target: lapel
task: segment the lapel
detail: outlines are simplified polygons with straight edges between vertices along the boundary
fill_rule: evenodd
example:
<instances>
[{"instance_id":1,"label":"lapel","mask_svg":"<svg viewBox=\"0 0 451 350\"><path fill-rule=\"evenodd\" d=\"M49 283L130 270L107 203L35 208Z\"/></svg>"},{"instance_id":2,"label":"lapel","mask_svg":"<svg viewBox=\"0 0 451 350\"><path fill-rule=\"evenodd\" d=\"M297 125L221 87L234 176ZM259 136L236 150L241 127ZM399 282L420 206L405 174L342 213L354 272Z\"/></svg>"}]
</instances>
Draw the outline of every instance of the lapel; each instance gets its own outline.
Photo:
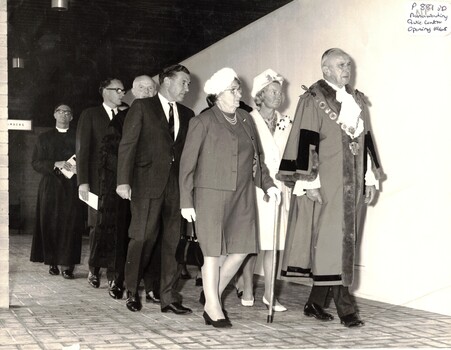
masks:
<instances>
[{"instance_id":1,"label":"lapel","mask_svg":"<svg viewBox=\"0 0 451 350\"><path fill-rule=\"evenodd\" d=\"M257 154L261 154L260 153L256 137L256 134L254 126L252 125L252 121L248 119L252 118L248 113L238 108L236 111L237 118L239 122L240 122L247 134L251 140L254 148L254 152Z\"/></svg>"},{"instance_id":2,"label":"lapel","mask_svg":"<svg viewBox=\"0 0 451 350\"><path fill-rule=\"evenodd\" d=\"M328 106L329 106L338 116L341 109L341 103L339 103L336 99L336 92L332 87L327 84L325 80L320 80L318 83L319 86Z\"/></svg>"},{"instance_id":3,"label":"lapel","mask_svg":"<svg viewBox=\"0 0 451 350\"><path fill-rule=\"evenodd\" d=\"M99 106L99 114L103 120L103 122L107 123L107 126L111 121L108 114L103 105L103 104Z\"/></svg>"},{"instance_id":4,"label":"lapel","mask_svg":"<svg viewBox=\"0 0 451 350\"><path fill-rule=\"evenodd\" d=\"M213 112L214 120L217 124L219 124L224 128L225 128L232 134L234 134L234 131L231 125L226 120L222 112L217 105L213 105L215 106L211 107L211 111Z\"/></svg>"},{"instance_id":5,"label":"lapel","mask_svg":"<svg viewBox=\"0 0 451 350\"><path fill-rule=\"evenodd\" d=\"M228 127L228 123L224 117L221 111L217 105L213 105L215 106L211 107L211 111L212 111L215 117L216 122L220 124L223 124L224 127ZM231 128L230 130L232 130Z\"/></svg>"},{"instance_id":6,"label":"lapel","mask_svg":"<svg viewBox=\"0 0 451 350\"><path fill-rule=\"evenodd\" d=\"M270 149L273 153L276 148L278 151L278 146L276 142L276 136L278 132L278 128L276 126L276 130L273 137L266 123L261 115L258 110L253 110L251 114L253 118L256 127L259 135L262 146L262 148L266 150L271 143ZM280 114L276 111L277 123L280 118Z\"/></svg>"},{"instance_id":7,"label":"lapel","mask_svg":"<svg viewBox=\"0 0 451 350\"><path fill-rule=\"evenodd\" d=\"M353 89L349 84L345 86L347 92L353 96L355 102L358 104L362 111L363 111L365 107L361 99L359 98L358 97L357 93L358 91Z\"/></svg>"},{"instance_id":8,"label":"lapel","mask_svg":"<svg viewBox=\"0 0 451 350\"><path fill-rule=\"evenodd\" d=\"M238 108L237 107L236 112L238 122L242 125L246 133L251 140L255 151L259 155L259 150L257 142L255 135L255 130L251 123L253 122L248 119L252 118L248 113ZM233 130L230 125L226 120L223 115L221 110L215 104L211 109L214 115L216 122L222 125L232 132Z\"/></svg>"},{"instance_id":9,"label":"lapel","mask_svg":"<svg viewBox=\"0 0 451 350\"><path fill-rule=\"evenodd\" d=\"M188 129L188 124L189 120L187 115L184 112L184 110L179 103L176 102L175 105L176 106L179 119L179 128L178 133L176 137L175 142L176 143L180 142L180 140L184 140ZM168 129L168 134L169 132L169 127Z\"/></svg>"}]
</instances>

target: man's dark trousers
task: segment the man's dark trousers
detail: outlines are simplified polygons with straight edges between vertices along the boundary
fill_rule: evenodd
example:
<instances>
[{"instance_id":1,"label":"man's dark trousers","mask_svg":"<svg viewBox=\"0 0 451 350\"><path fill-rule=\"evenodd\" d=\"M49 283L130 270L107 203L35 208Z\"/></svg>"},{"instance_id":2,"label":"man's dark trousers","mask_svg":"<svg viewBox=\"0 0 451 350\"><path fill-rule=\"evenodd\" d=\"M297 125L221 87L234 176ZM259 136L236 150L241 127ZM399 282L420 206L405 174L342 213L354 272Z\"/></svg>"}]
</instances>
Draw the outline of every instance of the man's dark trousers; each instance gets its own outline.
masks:
<instances>
[{"instance_id":1,"label":"man's dark trousers","mask_svg":"<svg viewBox=\"0 0 451 350\"><path fill-rule=\"evenodd\" d=\"M182 222L179 203L178 169L172 165L166 187L159 198L132 198L131 203L132 219L129 232L135 232L130 238L125 269L125 281L127 289L132 293L136 293L144 271L148 269L153 251L159 234L161 234L161 269L160 290L161 308L175 302L182 303L182 297L176 290L178 281L180 277L181 267L175 260L175 253L180 235ZM146 227L136 227L142 224Z\"/></svg>"},{"instance_id":2,"label":"man's dark trousers","mask_svg":"<svg viewBox=\"0 0 451 350\"><path fill-rule=\"evenodd\" d=\"M324 308L326 307L328 295L329 291L332 291L332 294L339 318L356 312L352 296L351 296L347 287L341 285L327 286L318 286L314 285L311 290L310 297L309 295L308 303L315 303Z\"/></svg>"}]
</instances>

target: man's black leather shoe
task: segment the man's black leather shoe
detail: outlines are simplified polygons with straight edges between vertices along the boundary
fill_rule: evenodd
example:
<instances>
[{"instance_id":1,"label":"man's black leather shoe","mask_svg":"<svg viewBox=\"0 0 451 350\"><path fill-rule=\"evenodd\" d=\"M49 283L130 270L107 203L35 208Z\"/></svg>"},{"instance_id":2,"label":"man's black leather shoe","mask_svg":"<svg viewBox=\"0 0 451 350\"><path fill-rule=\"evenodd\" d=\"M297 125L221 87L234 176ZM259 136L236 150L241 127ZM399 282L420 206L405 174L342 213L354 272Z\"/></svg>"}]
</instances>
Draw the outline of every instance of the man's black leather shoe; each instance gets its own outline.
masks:
<instances>
[{"instance_id":1,"label":"man's black leather shoe","mask_svg":"<svg viewBox=\"0 0 451 350\"><path fill-rule=\"evenodd\" d=\"M148 291L150 292L146 292L146 302L150 302L158 304L160 303L160 298L158 294L153 291Z\"/></svg>"},{"instance_id":2,"label":"man's black leather shoe","mask_svg":"<svg viewBox=\"0 0 451 350\"><path fill-rule=\"evenodd\" d=\"M124 288L117 285L115 281L113 280L114 281L109 281L109 295L114 299L122 299L124 291Z\"/></svg>"},{"instance_id":3,"label":"man's black leather shoe","mask_svg":"<svg viewBox=\"0 0 451 350\"><path fill-rule=\"evenodd\" d=\"M60 272L57 266L55 265L50 265L49 270L49 274L52 275L59 275Z\"/></svg>"},{"instance_id":4,"label":"man's black leather shoe","mask_svg":"<svg viewBox=\"0 0 451 350\"><path fill-rule=\"evenodd\" d=\"M127 296L126 305L129 310L133 312L140 311L142 308L142 304L140 300L139 294L137 293L134 294L129 291L127 291Z\"/></svg>"},{"instance_id":5,"label":"man's black leather shoe","mask_svg":"<svg viewBox=\"0 0 451 350\"><path fill-rule=\"evenodd\" d=\"M88 277L88 282L91 286L95 288L99 288L100 284L100 281L99 276L96 275L89 272Z\"/></svg>"},{"instance_id":6,"label":"man's black leather shoe","mask_svg":"<svg viewBox=\"0 0 451 350\"><path fill-rule=\"evenodd\" d=\"M360 319L358 315L355 313L353 313L342 317L340 317L341 323L342 324L347 327L349 328L358 327L364 326L364 321Z\"/></svg>"},{"instance_id":7,"label":"man's black leather shoe","mask_svg":"<svg viewBox=\"0 0 451 350\"><path fill-rule=\"evenodd\" d=\"M183 306L182 304L178 302L175 302L168 305L161 309L161 310L163 313L172 312L176 314L188 314L192 313L192 310Z\"/></svg>"},{"instance_id":8,"label":"man's black leather shoe","mask_svg":"<svg viewBox=\"0 0 451 350\"><path fill-rule=\"evenodd\" d=\"M324 321L330 321L334 319L334 317L330 314L324 311L322 307L315 303L307 303L304 307L304 315L305 315L309 317L314 317L319 320Z\"/></svg>"},{"instance_id":9,"label":"man's black leather shoe","mask_svg":"<svg viewBox=\"0 0 451 350\"><path fill-rule=\"evenodd\" d=\"M72 271L68 270L64 270L63 272L62 270L62 277L66 279L74 279L75 277Z\"/></svg>"}]
</instances>

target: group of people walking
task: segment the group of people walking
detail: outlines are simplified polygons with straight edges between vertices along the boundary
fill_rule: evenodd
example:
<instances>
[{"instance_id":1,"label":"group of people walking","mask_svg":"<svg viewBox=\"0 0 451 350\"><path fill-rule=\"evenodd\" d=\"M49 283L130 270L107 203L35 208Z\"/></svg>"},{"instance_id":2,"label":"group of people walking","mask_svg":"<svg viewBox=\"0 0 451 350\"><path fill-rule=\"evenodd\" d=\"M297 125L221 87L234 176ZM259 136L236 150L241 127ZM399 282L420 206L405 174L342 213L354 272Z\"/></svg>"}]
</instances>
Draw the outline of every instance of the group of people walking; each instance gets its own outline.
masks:
<instances>
[{"instance_id":1,"label":"group of people walking","mask_svg":"<svg viewBox=\"0 0 451 350\"><path fill-rule=\"evenodd\" d=\"M282 276L305 277L314 281L311 294L304 307L304 314L326 322L334 318L326 310L328 292L332 292L340 320L347 328L363 325L348 289L353 282L354 252L362 203L371 203L374 199L381 173L371 133L364 94L350 88L351 57L340 49L329 49L323 55L321 61L323 78L309 88L300 98L294 119L277 112L284 100L284 77L269 68L254 78L251 93L256 107L251 111L243 104L241 82L234 69L226 67L215 72L203 85L208 107L198 115L181 103L189 91L190 71L182 65L169 66L159 74L159 89L150 77L136 77L132 91L136 98L128 109L121 110L124 87L119 79L108 79L99 86L104 105L82 111L76 134L68 127L73 115L67 103L55 107L56 130L40 135L33 157L33 167L43 174L38 197L38 217L30 260L49 264L49 273L55 274L61 264L65 278L73 278L73 266L80 262L80 230L74 225L75 207L80 205L79 197L90 204L98 196L97 208L89 207L90 249L88 283L97 289L100 284L100 268L106 268L110 297L121 299L125 292L127 309L137 312L142 308L139 286L144 279L146 301L159 302L162 311L183 315L193 312L184 305L177 287L183 267L175 261L176 248L186 220L193 223L205 259L201 270L203 289L198 301L204 305L204 323L218 327L231 327L232 323L223 305L222 294L232 279L243 306L249 307L254 305L253 276L258 252L262 255L265 286L262 302L275 311L288 310L271 293L271 271L277 251L285 249L281 269ZM67 248L77 250L76 254L58 254ZM64 135L69 136L68 149L63 152ZM75 175L68 179L66 171Z\"/></svg>"}]
</instances>

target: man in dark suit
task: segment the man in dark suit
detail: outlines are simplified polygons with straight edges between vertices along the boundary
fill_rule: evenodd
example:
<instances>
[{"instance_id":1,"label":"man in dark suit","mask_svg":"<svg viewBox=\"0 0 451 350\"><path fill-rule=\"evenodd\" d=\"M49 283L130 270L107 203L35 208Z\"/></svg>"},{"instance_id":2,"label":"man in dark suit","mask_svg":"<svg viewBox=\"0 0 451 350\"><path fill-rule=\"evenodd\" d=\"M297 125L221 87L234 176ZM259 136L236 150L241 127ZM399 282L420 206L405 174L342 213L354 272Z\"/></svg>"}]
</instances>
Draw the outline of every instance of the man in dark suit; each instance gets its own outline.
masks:
<instances>
[{"instance_id":1,"label":"man in dark suit","mask_svg":"<svg viewBox=\"0 0 451 350\"><path fill-rule=\"evenodd\" d=\"M130 200L121 198L116 194L118 149L122 134L123 127L128 109L124 109L119 112L110 123L102 143L101 154L101 164L99 169L100 185L99 205L96 231L96 236L109 244L102 253L102 258L115 272L115 277L109 286L109 295L115 299L122 299L124 292L125 265L129 241L128 232L131 217L130 210ZM161 242L160 238L154 248L150 265L143 275L144 284L146 292L146 302L160 303L159 295L160 287L160 270ZM134 78L132 90L123 97L122 104L126 100L127 104L131 106L135 99L152 97L156 95L158 86L152 78L146 75L142 75Z\"/></svg>"},{"instance_id":2,"label":"man in dark suit","mask_svg":"<svg viewBox=\"0 0 451 350\"><path fill-rule=\"evenodd\" d=\"M100 147L110 122L117 113L125 92L124 87L121 80L110 78L100 83L99 91L103 99L103 104L100 106L92 107L84 110L81 115L78 123L76 135L76 157L79 191L80 197L85 201L89 200L90 192L99 196L99 185ZM100 268L102 264L99 252L106 245L102 240L96 239L95 231L97 218L97 211L91 207L88 208L88 226L90 226L90 249L88 282L92 287L97 288L100 286ZM107 277L109 281L115 280L114 271L107 271Z\"/></svg>"},{"instance_id":3,"label":"man in dark suit","mask_svg":"<svg viewBox=\"0 0 451 350\"><path fill-rule=\"evenodd\" d=\"M179 174L179 163L187 132L189 121L194 115L193 111L179 103L184 99L184 95L189 91L190 72L183 65L175 65L165 69L159 76L160 88L159 92L155 97L135 100L127 115L119 148L117 192L122 198L131 200L131 209L132 217L129 233L130 240L128 248L125 272L125 281L127 289L126 307L132 311L138 311L143 307L137 290L144 271L148 268L157 237L161 234L162 243L161 250L161 272L160 289L161 311L179 314L187 314L193 312L181 304L182 296L175 290L180 277L181 267L175 260L175 253L181 230L182 219L180 214L178 178Z\"/></svg>"}]
</instances>

